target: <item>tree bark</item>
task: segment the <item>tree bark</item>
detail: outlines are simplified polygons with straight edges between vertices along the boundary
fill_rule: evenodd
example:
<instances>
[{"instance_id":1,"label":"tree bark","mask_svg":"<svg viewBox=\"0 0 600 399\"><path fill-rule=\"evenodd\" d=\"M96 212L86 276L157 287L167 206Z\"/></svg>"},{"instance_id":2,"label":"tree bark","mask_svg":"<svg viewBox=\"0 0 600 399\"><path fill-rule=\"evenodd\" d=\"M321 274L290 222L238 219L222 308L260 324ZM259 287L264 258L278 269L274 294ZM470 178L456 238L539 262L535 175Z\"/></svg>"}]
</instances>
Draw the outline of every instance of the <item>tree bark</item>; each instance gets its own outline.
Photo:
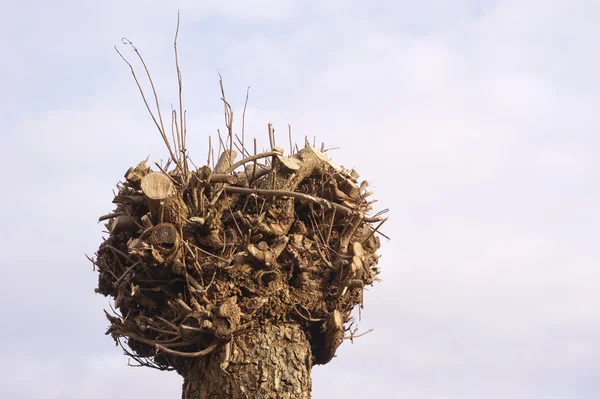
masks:
<instances>
[{"instance_id":1,"label":"tree bark","mask_svg":"<svg viewBox=\"0 0 600 399\"><path fill-rule=\"evenodd\" d=\"M239 335L212 354L208 356L188 361L179 371L184 378L182 399L240 399L249 398L264 399L268 398L299 399L310 399L312 383L310 373L312 365L310 344L299 325L288 324L263 326L246 334Z\"/></svg>"}]
</instances>

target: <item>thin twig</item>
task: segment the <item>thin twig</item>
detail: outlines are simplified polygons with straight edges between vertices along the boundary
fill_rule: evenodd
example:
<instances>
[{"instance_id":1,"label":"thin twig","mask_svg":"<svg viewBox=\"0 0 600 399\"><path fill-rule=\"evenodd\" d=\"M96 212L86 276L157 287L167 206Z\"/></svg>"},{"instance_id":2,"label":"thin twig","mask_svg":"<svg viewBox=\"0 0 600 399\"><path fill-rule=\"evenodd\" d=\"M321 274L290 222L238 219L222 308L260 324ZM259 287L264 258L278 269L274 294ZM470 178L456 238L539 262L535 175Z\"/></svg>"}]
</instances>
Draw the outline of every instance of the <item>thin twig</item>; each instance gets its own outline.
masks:
<instances>
[{"instance_id":1,"label":"thin twig","mask_svg":"<svg viewBox=\"0 0 600 399\"><path fill-rule=\"evenodd\" d=\"M139 260L128 268L113 284L113 287L118 287L121 282L129 272L131 272L137 265L141 263L141 260Z\"/></svg>"},{"instance_id":2,"label":"thin twig","mask_svg":"<svg viewBox=\"0 0 600 399\"><path fill-rule=\"evenodd\" d=\"M211 152L212 148L212 137L213 136L209 135L209 141L208 152L207 161L206 165L210 165Z\"/></svg>"},{"instance_id":3,"label":"thin twig","mask_svg":"<svg viewBox=\"0 0 600 399\"><path fill-rule=\"evenodd\" d=\"M385 218L387 219L382 220L370 233L362 242L361 245L364 245L365 242L370 239L373 234L377 232L378 232L379 228L389 219Z\"/></svg>"},{"instance_id":4,"label":"thin twig","mask_svg":"<svg viewBox=\"0 0 600 399\"><path fill-rule=\"evenodd\" d=\"M143 66L151 86L155 101L158 117L158 121L156 118L147 101L143 90L140 84L132 64L123 56L115 46L115 49L125 63L129 66L147 109L156 125L167 148L172 159L178 166L181 170L181 165L179 165L178 159L174 154L171 146L165 132L163 120L157 93L151 75L143 58L138 50L128 38L122 38L122 43L130 46L138 56Z\"/></svg>"},{"instance_id":5,"label":"thin twig","mask_svg":"<svg viewBox=\"0 0 600 399\"><path fill-rule=\"evenodd\" d=\"M228 260L211 253L193 244L189 244L191 245L202 252L207 255L223 261L226 262L228 262Z\"/></svg>"},{"instance_id":6,"label":"thin twig","mask_svg":"<svg viewBox=\"0 0 600 399\"><path fill-rule=\"evenodd\" d=\"M219 76L219 80L222 97L221 99L224 103L224 111L226 127L228 128L229 150L231 150L233 146L233 110L230 104L226 100L222 77L218 69L217 70Z\"/></svg>"},{"instance_id":7,"label":"thin twig","mask_svg":"<svg viewBox=\"0 0 600 399\"><path fill-rule=\"evenodd\" d=\"M239 148L241 153L242 153L242 156L249 156L251 155L245 147L245 145L237 134L236 133L235 137L238 142L241 146L241 148L237 147Z\"/></svg>"},{"instance_id":8,"label":"thin twig","mask_svg":"<svg viewBox=\"0 0 600 399\"><path fill-rule=\"evenodd\" d=\"M268 132L270 145L272 150L275 146L275 144L273 132L272 123L269 123L268 126Z\"/></svg>"},{"instance_id":9,"label":"thin twig","mask_svg":"<svg viewBox=\"0 0 600 399\"><path fill-rule=\"evenodd\" d=\"M288 124L288 132L290 148L290 155L291 157L294 153L293 152L293 146L292 135L291 124Z\"/></svg>"},{"instance_id":10,"label":"thin twig","mask_svg":"<svg viewBox=\"0 0 600 399\"><path fill-rule=\"evenodd\" d=\"M245 117L248 101L249 95L249 91L251 86L248 86L246 94L245 102L243 111L242 120L242 137L241 141L242 145L242 148L244 148L245 128Z\"/></svg>"},{"instance_id":11,"label":"thin twig","mask_svg":"<svg viewBox=\"0 0 600 399\"><path fill-rule=\"evenodd\" d=\"M282 153L278 151L268 151L270 152L266 152L247 157L239 161L232 165L223 172L225 174L231 173L232 172L240 166L246 163L254 161L263 158L265 158L278 155L282 155Z\"/></svg>"},{"instance_id":12,"label":"thin twig","mask_svg":"<svg viewBox=\"0 0 600 399\"><path fill-rule=\"evenodd\" d=\"M182 157L183 159L183 180L187 179L188 172L187 161L185 155L185 134L184 130L185 126L182 97L182 77L179 65L178 53L177 46L177 42L180 24L180 14L178 10L177 20L177 24L175 36L174 41L174 48L176 68L178 83L179 114L180 120L179 126L181 131L178 130L179 151L183 151Z\"/></svg>"},{"instance_id":13,"label":"thin twig","mask_svg":"<svg viewBox=\"0 0 600 399\"><path fill-rule=\"evenodd\" d=\"M231 203L230 201L226 201L232 218L235 224L237 229L240 234L240 238L242 238L244 235L235 217L235 216L231 207Z\"/></svg>"},{"instance_id":14,"label":"thin twig","mask_svg":"<svg viewBox=\"0 0 600 399\"><path fill-rule=\"evenodd\" d=\"M98 220L98 222L111 219L120 216L124 216L127 214L123 212L116 212L114 213L108 214L100 216Z\"/></svg>"},{"instance_id":15,"label":"thin twig","mask_svg":"<svg viewBox=\"0 0 600 399\"><path fill-rule=\"evenodd\" d=\"M170 349L158 344L153 345L159 350L172 355L184 357L199 357L204 356L210 353L216 349L217 345L214 344L201 351L195 352L183 352Z\"/></svg>"},{"instance_id":16,"label":"thin twig","mask_svg":"<svg viewBox=\"0 0 600 399\"><path fill-rule=\"evenodd\" d=\"M368 334L375 330L373 329L369 329L369 330L365 332L358 335L354 335L352 334L349 336L345 336L341 339L348 339L352 340L356 338L359 338Z\"/></svg>"},{"instance_id":17,"label":"thin twig","mask_svg":"<svg viewBox=\"0 0 600 399\"><path fill-rule=\"evenodd\" d=\"M331 220L328 231L327 240L326 242L329 242L331 235L336 214L336 209L334 209L332 213Z\"/></svg>"},{"instance_id":18,"label":"thin twig","mask_svg":"<svg viewBox=\"0 0 600 399\"><path fill-rule=\"evenodd\" d=\"M255 181L257 166L257 161L255 158L253 166L252 178L249 182L249 186L253 185L251 184ZM257 141L255 137L254 139L254 155L258 154L257 153Z\"/></svg>"},{"instance_id":19,"label":"thin twig","mask_svg":"<svg viewBox=\"0 0 600 399\"><path fill-rule=\"evenodd\" d=\"M95 261L90 257L86 254L84 254L87 259L93 264L93 271L96 271L96 267L97 265ZM100 269L100 267L98 264L98 268Z\"/></svg>"},{"instance_id":20,"label":"thin twig","mask_svg":"<svg viewBox=\"0 0 600 399\"><path fill-rule=\"evenodd\" d=\"M215 279L217 272L218 268L216 266L215 268L211 280L207 286L205 290L207 292L213 283Z\"/></svg>"},{"instance_id":21,"label":"thin twig","mask_svg":"<svg viewBox=\"0 0 600 399\"><path fill-rule=\"evenodd\" d=\"M124 257L131 262L133 262L132 258L127 254L120 250L112 246L108 245L105 246L115 253L119 254Z\"/></svg>"},{"instance_id":22,"label":"thin twig","mask_svg":"<svg viewBox=\"0 0 600 399\"><path fill-rule=\"evenodd\" d=\"M227 186L223 188L227 193L244 194L253 194L268 197L291 197L299 200L324 206L331 209L335 209L341 213L347 215L355 214L358 212L340 204L332 202L322 198L302 193L290 191L249 188ZM367 222L378 222L384 219L382 218L374 218L364 217L363 220Z\"/></svg>"}]
</instances>

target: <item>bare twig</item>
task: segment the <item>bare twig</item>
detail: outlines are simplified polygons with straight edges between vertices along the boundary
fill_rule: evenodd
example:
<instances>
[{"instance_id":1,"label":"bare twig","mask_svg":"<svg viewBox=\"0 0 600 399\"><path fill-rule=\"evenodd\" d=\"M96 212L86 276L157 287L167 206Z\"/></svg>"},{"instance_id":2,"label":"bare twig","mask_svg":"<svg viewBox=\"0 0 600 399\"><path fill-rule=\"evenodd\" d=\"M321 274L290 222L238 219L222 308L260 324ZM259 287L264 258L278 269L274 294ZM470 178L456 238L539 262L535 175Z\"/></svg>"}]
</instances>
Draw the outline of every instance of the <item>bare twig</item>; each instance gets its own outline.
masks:
<instances>
[{"instance_id":1,"label":"bare twig","mask_svg":"<svg viewBox=\"0 0 600 399\"><path fill-rule=\"evenodd\" d=\"M268 151L270 152L266 152L254 155L243 159L239 161L232 165L224 171L224 175L232 172L240 166L253 161L263 158L265 158L278 155L282 155L282 153L277 151Z\"/></svg>"},{"instance_id":2,"label":"bare twig","mask_svg":"<svg viewBox=\"0 0 600 399\"><path fill-rule=\"evenodd\" d=\"M137 265L141 264L141 261L138 261L132 265L116 280L113 284L114 287L118 287L118 286L128 273L132 271Z\"/></svg>"},{"instance_id":3,"label":"bare twig","mask_svg":"<svg viewBox=\"0 0 600 399\"><path fill-rule=\"evenodd\" d=\"M182 76L179 64L177 45L177 42L180 24L180 15L178 10L177 20L177 24L175 36L173 45L174 47L175 58L178 86L179 112L180 121L179 126L181 130L178 130L178 136L179 150L183 153L177 155L182 157L183 170L182 171L184 180L187 179L188 174L188 170L187 159L185 155L185 143L186 139L185 134L185 127L183 106L182 97Z\"/></svg>"},{"instance_id":4,"label":"bare twig","mask_svg":"<svg viewBox=\"0 0 600 399\"><path fill-rule=\"evenodd\" d=\"M212 136L209 135L209 141L208 152L207 161L206 165L209 166L211 164L211 160L212 142Z\"/></svg>"},{"instance_id":5,"label":"bare twig","mask_svg":"<svg viewBox=\"0 0 600 399\"><path fill-rule=\"evenodd\" d=\"M352 334L348 336L344 336L343 339L350 339L351 341L356 338L359 338L368 334L375 330L373 329L369 329L369 330L365 332L358 335L354 335Z\"/></svg>"},{"instance_id":6,"label":"bare twig","mask_svg":"<svg viewBox=\"0 0 600 399\"><path fill-rule=\"evenodd\" d=\"M372 230L368 236L363 240L361 244L363 244L368 240L369 240L374 233L378 232L379 228L389 219L385 218L387 219L384 219L373 229Z\"/></svg>"},{"instance_id":7,"label":"bare twig","mask_svg":"<svg viewBox=\"0 0 600 399\"><path fill-rule=\"evenodd\" d=\"M257 161L255 158L253 166L252 178L249 182L250 187L255 180L257 167ZM254 139L254 155L258 154L257 153L257 141L255 137Z\"/></svg>"},{"instance_id":8,"label":"bare twig","mask_svg":"<svg viewBox=\"0 0 600 399\"><path fill-rule=\"evenodd\" d=\"M237 194L253 194L268 197L291 197L298 200L316 204L332 209L335 209L342 214L348 215L357 213L357 211L342 205L329 201L325 199L306 194L291 191L250 188L236 187L228 186L224 188L225 192ZM367 222L378 222L384 219L376 218L370 218L364 217L363 220Z\"/></svg>"},{"instance_id":9,"label":"bare twig","mask_svg":"<svg viewBox=\"0 0 600 399\"><path fill-rule=\"evenodd\" d=\"M116 253L124 257L131 262L133 262L132 258L127 254L120 250L112 246L108 245L105 246L110 249L114 253Z\"/></svg>"},{"instance_id":10,"label":"bare twig","mask_svg":"<svg viewBox=\"0 0 600 399\"><path fill-rule=\"evenodd\" d=\"M273 130L272 123L269 123L268 126L268 131L270 146L272 150L275 146L274 134Z\"/></svg>"},{"instance_id":11,"label":"bare twig","mask_svg":"<svg viewBox=\"0 0 600 399\"><path fill-rule=\"evenodd\" d=\"M151 109L146 98L143 90L132 65L120 52L115 45L115 49L123 60L130 68L132 74L137 85L145 105L162 137L173 161L181 168L179 164L178 159L173 152L173 151L165 132L164 125L159 102L155 87L151 75L143 58L137 49L130 40L126 38L122 38L122 43L130 46L138 56L143 66L151 86L155 101L158 116L158 120Z\"/></svg>"},{"instance_id":12,"label":"bare twig","mask_svg":"<svg viewBox=\"0 0 600 399\"><path fill-rule=\"evenodd\" d=\"M123 212L116 212L114 213L108 214L100 216L98 220L98 222L104 221L107 220L120 216L124 216L127 214Z\"/></svg>"},{"instance_id":13,"label":"bare twig","mask_svg":"<svg viewBox=\"0 0 600 399\"><path fill-rule=\"evenodd\" d=\"M223 101L224 105L224 111L226 127L228 128L229 148L230 151L233 147L233 110L230 104L226 100L222 77L218 69L217 70L219 77L219 82L222 96L221 100Z\"/></svg>"},{"instance_id":14,"label":"bare twig","mask_svg":"<svg viewBox=\"0 0 600 399\"><path fill-rule=\"evenodd\" d=\"M250 86L248 86L246 94L245 102L243 111L242 120L242 133L241 131L242 137L241 141L242 147L243 148L244 148L245 128L245 116L248 102Z\"/></svg>"},{"instance_id":15,"label":"bare twig","mask_svg":"<svg viewBox=\"0 0 600 399\"><path fill-rule=\"evenodd\" d=\"M290 155L291 157L294 153L293 148L292 133L291 124L288 124L288 132L290 148Z\"/></svg>"},{"instance_id":16,"label":"bare twig","mask_svg":"<svg viewBox=\"0 0 600 399\"><path fill-rule=\"evenodd\" d=\"M166 353L177 356L186 357L199 357L204 356L210 353L216 349L217 345L214 344L201 351L195 352L183 352L170 349L158 344L153 345L159 350Z\"/></svg>"}]
</instances>

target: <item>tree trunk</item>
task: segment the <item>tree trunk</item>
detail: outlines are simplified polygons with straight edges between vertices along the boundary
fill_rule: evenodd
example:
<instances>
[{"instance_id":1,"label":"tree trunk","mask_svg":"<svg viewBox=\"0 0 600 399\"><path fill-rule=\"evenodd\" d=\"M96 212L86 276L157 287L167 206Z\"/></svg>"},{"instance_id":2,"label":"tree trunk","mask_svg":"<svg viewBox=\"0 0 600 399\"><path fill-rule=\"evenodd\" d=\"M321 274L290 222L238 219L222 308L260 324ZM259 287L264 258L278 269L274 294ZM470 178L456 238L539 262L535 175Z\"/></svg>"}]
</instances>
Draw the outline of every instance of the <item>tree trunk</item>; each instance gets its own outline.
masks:
<instances>
[{"instance_id":1,"label":"tree trunk","mask_svg":"<svg viewBox=\"0 0 600 399\"><path fill-rule=\"evenodd\" d=\"M266 398L307 399L311 398L311 388L312 384L310 373L312 365L310 344L299 325L286 324L277 326L269 325L236 337L213 354L190 361L186 365L180 372L184 378L182 399L226 399L233 398L237 399L252 398L261 399Z\"/></svg>"}]
</instances>

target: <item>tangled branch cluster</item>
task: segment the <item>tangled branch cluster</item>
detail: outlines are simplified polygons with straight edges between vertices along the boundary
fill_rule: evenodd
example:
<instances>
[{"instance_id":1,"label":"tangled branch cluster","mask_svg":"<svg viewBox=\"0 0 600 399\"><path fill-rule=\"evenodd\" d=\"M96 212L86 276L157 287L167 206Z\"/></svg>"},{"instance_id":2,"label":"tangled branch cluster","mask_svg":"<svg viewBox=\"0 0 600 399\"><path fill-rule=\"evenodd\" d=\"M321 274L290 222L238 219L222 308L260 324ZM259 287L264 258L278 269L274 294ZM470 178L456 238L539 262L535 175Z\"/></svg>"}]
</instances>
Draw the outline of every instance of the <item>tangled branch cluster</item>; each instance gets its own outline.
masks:
<instances>
[{"instance_id":1,"label":"tangled branch cluster","mask_svg":"<svg viewBox=\"0 0 600 399\"><path fill-rule=\"evenodd\" d=\"M174 45L179 94L179 109L171 112L172 141L166 134L157 94L147 66L137 48L128 39L122 39L136 54L142 64L152 90L156 111L152 110L131 63L119 52L129 67L147 108L169 152L169 163L154 170L144 161L126 172L124 182L118 184L114 201L117 209L99 219L107 222L108 235L92 260L99 273L97 293L114 298L112 313L105 312L111 324L107 332L139 366L183 370L186 359L208 355L240 334L252 333L254 328L268 324L294 323L301 326L311 345L314 365L330 361L348 331L352 308L362 304L364 286L373 284L378 274L379 227L386 221L382 212L369 217L372 203L366 182L358 183L358 175L335 164L321 151L306 143L302 150L292 146L290 133L290 155L285 157L282 149L275 146L273 130L269 124L270 151L258 155L255 142L252 156L244 145L244 113L242 117L242 139L234 143L232 108L226 100L221 79L221 91L228 134L224 143L219 134L221 154L216 163L211 141L207 165L196 169L190 168L186 147L187 126L182 103L182 82L177 53L178 22ZM234 147L242 154L239 162Z\"/></svg>"},{"instance_id":2,"label":"tangled branch cluster","mask_svg":"<svg viewBox=\"0 0 600 399\"><path fill-rule=\"evenodd\" d=\"M212 169L208 165L186 173L182 169L154 171L143 162L128 170L113 202L117 204L114 212L99 219L108 221L109 236L101 245L94 260L99 272L98 293L114 298L114 313L107 315L111 325L108 331L118 343L125 337L130 349L126 352L141 364L160 368L177 367L177 359L206 355L222 344L262 323L300 323L310 341L315 364L323 364L331 360L345 333L345 323L350 322L352 308L362 303L364 285L373 284L379 271L377 267L379 242L375 229L385 220L379 215L368 217L371 206L366 182L358 184L358 175L331 162L325 154L308 145L288 158L278 146L266 153L248 156L235 164L236 152L227 148Z\"/></svg>"}]
</instances>

